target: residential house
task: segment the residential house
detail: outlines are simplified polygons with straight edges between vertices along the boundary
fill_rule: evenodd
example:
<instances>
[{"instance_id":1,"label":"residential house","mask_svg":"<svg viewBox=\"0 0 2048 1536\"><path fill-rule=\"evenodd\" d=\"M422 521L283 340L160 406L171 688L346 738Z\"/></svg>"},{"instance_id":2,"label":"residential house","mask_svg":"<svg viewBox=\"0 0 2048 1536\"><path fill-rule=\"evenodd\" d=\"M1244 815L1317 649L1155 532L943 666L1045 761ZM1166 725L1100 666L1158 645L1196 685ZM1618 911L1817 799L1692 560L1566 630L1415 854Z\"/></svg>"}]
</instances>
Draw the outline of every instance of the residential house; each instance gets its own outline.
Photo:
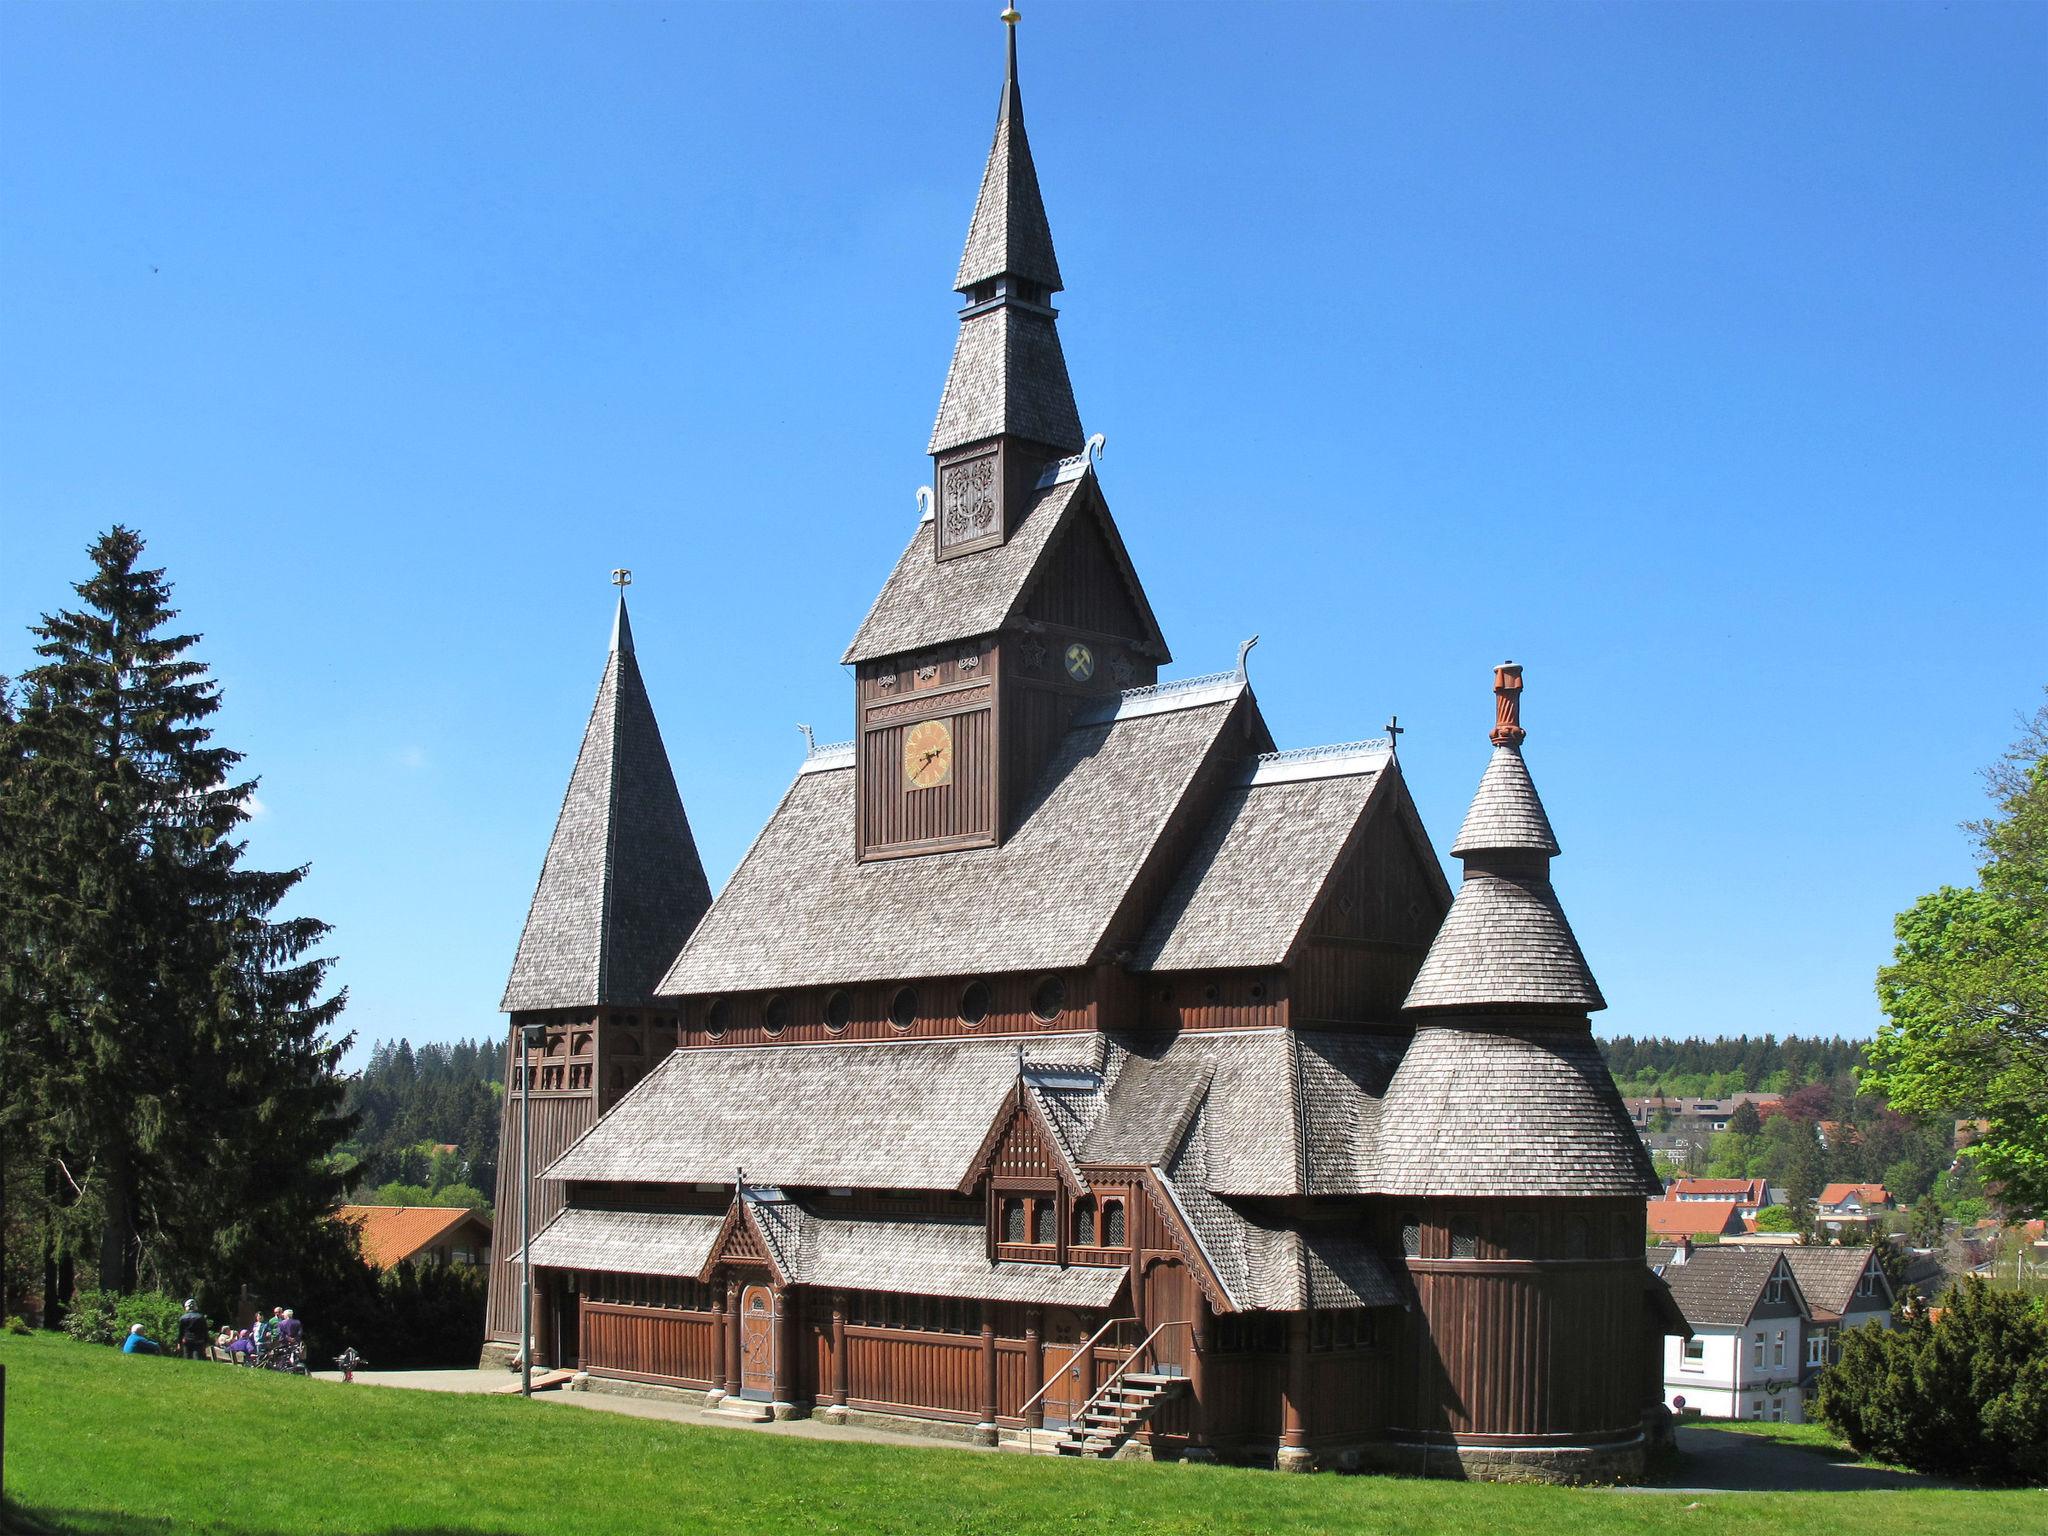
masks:
<instances>
[{"instance_id":1,"label":"residential house","mask_svg":"<svg viewBox=\"0 0 2048 1536\"><path fill-rule=\"evenodd\" d=\"M1695 1410L1707 1418L1804 1422L1803 1380L1807 1305L1786 1251L1729 1245L1702 1247L1690 1253L1683 1263L1667 1265L1661 1273L1693 1336L1666 1339L1665 1398L1672 1411Z\"/></svg>"},{"instance_id":2,"label":"residential house","mask_svg":"<svg viewBox=\"0 0 2048 1536\"><path fill-rule=\"evenodd\" d=\"M1739 1205L1731 1201L1709 1202L1685 1202L1669 1199L1651 1199L1646 1202L1648 1233L1656 1237L1706 1237L1739 1236L1745 1231Z\"/></svg>"},{"instance_id":3,"label":"residential house","mask_svg":"<svg viewBox=\"0 0 2048 1536\"><path fill-rule=\"evenodd\" d=\"M488 1266L493 1232L489 1218L464 1207L346 1205L341 1208L340 1218L358 1226L364 1259L379 1269L390 1269L402 1262Z\"/></svg>"},{"instance_id":4,"label":"residential house","mask_svg":"<svg viewBox=\"0 0 2048 1536\"><path fill-rule=\"evenodd\" d=\"M1764 1178L1739 1179L1688 1177L1677 1179L1670 1187L1667 1198L1672 1201L1696 1203L1735 1203L1742 1218L1753 1219L1769 1201Z\"/></svg>"},{"instance_id":5,"label":"residential house","mask_svg":"<svg viewBox=\"0 0 2048 1536\"><path fill-rule=\"evenodd\" d=\"M1788 1249L1783 1252L1808 1306L1802 1381L1809 1399L1822 1369L1839 1359L1841 1335L1845 1330L1871 1323L1890 1327L1894 1292L1878 1261L1877 1249L1869 1247L1813 1246Z\"/></svg>"},{"instance_id":6,"label":"residential house","mask_svg":"<svg viewBox=\"0 0 2048 1536\"><path fill-rule=\"evenodd\" d=\"M1783 1102L1779 1095L1745 1092L1718 1098L1692 1098L1667 1096L1627 1099L1625 1103L1638 1129L1655 1129L1667 1116L1673 1131L1691 1124L1716 1133L1726 1131L1730 1118L1743 1103L1753 1104L1760 1113L1766 1113Z\"/></svg>"},{"instance_id":7,"label":"residential house","mask_svg":"<svg viewBox=\"0 0 2048 1536\"><path fill-rule=\"evenodd\" d=\"M1824 1188L1816 1203L1815 1214L1816 1222L1837 1233L1845 1225L1866 1225L1873 1215L1891 1210L1893 1201L1882 1183L1831 1183Z\"/></svg>"}]
</instances>

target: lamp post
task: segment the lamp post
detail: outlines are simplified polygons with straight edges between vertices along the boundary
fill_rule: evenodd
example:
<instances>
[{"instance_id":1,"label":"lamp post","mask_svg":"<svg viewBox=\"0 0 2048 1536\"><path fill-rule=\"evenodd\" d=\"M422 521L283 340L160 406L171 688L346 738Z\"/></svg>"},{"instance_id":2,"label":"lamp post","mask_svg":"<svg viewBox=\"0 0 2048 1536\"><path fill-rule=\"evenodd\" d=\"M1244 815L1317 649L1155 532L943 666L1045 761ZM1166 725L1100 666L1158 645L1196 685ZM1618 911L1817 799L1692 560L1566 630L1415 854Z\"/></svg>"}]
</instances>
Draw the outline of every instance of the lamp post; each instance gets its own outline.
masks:
<instances>
[{"instance_id":1,"label":"lamp post","mask_svg":"<svg viewBox=\"0 0 2048 1536\"><path fill-rule=\"evenodd\" d=\"M530 1094L533 1052L545 1047L546 1030L543 1024L529 1023L521 1028L522 1059L519 1080L520 1102L520 1157L519 1161L521 1268L521 1395L530 1398L532 1387L531 1353L533 1344L532 1317L530 1118Z\"/></svg>"}]
</instances>

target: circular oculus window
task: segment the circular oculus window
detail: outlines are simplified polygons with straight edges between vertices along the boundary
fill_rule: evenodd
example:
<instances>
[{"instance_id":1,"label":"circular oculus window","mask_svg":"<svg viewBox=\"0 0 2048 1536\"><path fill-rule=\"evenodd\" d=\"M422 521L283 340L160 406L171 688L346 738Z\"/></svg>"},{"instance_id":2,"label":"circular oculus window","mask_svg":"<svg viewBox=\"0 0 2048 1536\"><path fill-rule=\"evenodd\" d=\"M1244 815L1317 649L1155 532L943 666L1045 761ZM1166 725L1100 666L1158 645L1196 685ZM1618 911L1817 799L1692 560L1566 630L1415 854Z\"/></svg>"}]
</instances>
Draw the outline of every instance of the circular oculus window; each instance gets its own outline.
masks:
<instances>
[{"instance_id":1,"label":"circular oculus window","mask_svg":"<svg viewBox=\"0 0 2048 1536\"><path fill-rule=\"evenodd\" d=\"M844 990L835 990L826 997L823 1012L824 1025L828 1031L835 1034L843 1033L849 1025L851 1014L851 996Z\"/></svg>"},{"instance_id":2,"label":"circular oculus window","mask_svg":"<svg viewBox=\"0 0 2048 1536\"><path fill-rule=\"evenodd\" d=\"M962 992L959 1004L959 1019L967 1027L977 1027L986 1020L991 1008L991 990L985 982L977 980L968 985Z\"/></svg>"},{"instance_id":3,"label":"circular oculus window","mask_svg":"<svg viewBox=\"0 0 2048 1536\"><path fill-rule=\"evenodd\" d=\"M706 1013L705 1024L706 1034L713 1039L723 1038L731 1021L731 1005L728 999L720 997L711 1003Z\"/></svg>"},{"instance_id":4,"label":"circular oculus window","mask_svg":"<svg viewBox=\"0 0 2048 1536\"><path fill-rule=\"evenodd\" d=\"M779 1036L786 1029L791 1021L791 1005L785 996L778 994L769 997L764 1004L763 1019L765 1033L772 1037Z\"/></svg>"},{"instance_id":5,"label":"circular oculus window","mask_svg":"<svg viewBox=\"0 0 2048 1536\"><path fill-rule=\"evenodd\" d=\"M891 1024L898 1030L908 1030L915 1024L919 1015L919 999L915 989L907 986L898 990L891 1002L889 1016Z\"/></svg>"},{"instance_id":6,"label":"circular oculus window","mask_svg":"<svg viewBox=\"0 0 2048 1536\"><path fill-rule=\"evenodd\" d=\"M1063 979L1055 975L1047 975L1040 980L1034 991L1032 1007L1035 1016L1042 1021L1050 1022L1060 1017L1066 1006L1066 987Z\"/></svg>"}]
</instances>

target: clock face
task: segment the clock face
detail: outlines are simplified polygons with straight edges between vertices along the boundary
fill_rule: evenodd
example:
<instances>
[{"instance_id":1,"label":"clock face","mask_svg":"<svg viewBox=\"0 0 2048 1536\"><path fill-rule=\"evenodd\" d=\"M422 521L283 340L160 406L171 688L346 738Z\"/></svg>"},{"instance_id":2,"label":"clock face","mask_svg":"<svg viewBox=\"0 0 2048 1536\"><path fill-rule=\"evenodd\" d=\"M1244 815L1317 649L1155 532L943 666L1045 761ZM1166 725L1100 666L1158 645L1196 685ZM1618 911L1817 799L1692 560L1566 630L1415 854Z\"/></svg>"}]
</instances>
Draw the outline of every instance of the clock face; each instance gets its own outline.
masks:
<instances>
[{"instance_id":1,"label":"clock face","mask_svg":"<svg viewBox=\"0 0 2048 1536\"><path fill-rule=\"evenodd\" d=\"M1075 642L1067 647L1064 654L1064 663L1069 676L1077 682L1087 682L1095 672L1095 661L1092 651L1086 644Z\"/></svg>"},{"instance_id":2,"label":"clock face","mask_svg":"<svg viewBox=\"0 0 2048 1536\"><path fill-rule=\"evenodd\" d=\"M904 785L906 789L927 789L951 783L953 778L954 752L952 734L947 723L942 721L925 721L912 726L904 737Z\"/></svg>"}]
</instances>

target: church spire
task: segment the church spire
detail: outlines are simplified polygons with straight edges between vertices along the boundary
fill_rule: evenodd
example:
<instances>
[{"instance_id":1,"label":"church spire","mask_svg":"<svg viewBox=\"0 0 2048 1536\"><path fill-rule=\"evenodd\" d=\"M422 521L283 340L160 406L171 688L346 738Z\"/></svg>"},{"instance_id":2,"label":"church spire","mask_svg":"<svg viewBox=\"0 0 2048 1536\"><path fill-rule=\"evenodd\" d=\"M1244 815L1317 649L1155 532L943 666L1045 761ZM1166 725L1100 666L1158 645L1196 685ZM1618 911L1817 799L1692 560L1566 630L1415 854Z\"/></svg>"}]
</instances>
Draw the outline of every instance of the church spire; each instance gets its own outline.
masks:
<instances>
[{"instance_id":1,"label":"church spire","mask_svg":"<svg viewBox=\"0 0 2048 1536\"><path fill-rule=\"evenodd\" d=\"M643 1003L710 903L709 889L634 652L624 592L631 573L619 570L613 577L620 589L605 668L537 885L501 1006L508 1012Z\"/></svg>"},{"instance_id":2,"label":"church spire","mask_svg":"<svg viewBox=\"0 0 2048 1536\"><path fill-rule=\"evenodd\" d=\"M1050 302L1063 285L1025 128L1016 61L1016 10L1005 10L1008 59L997 124L954 285L967 302L928 449L937 461L938 516L935 520L935 555L945 558L1004 543L1022 517L1022 504L1046 462L1079 453L1085 441Z\"/></svg>"}]
</instances>

